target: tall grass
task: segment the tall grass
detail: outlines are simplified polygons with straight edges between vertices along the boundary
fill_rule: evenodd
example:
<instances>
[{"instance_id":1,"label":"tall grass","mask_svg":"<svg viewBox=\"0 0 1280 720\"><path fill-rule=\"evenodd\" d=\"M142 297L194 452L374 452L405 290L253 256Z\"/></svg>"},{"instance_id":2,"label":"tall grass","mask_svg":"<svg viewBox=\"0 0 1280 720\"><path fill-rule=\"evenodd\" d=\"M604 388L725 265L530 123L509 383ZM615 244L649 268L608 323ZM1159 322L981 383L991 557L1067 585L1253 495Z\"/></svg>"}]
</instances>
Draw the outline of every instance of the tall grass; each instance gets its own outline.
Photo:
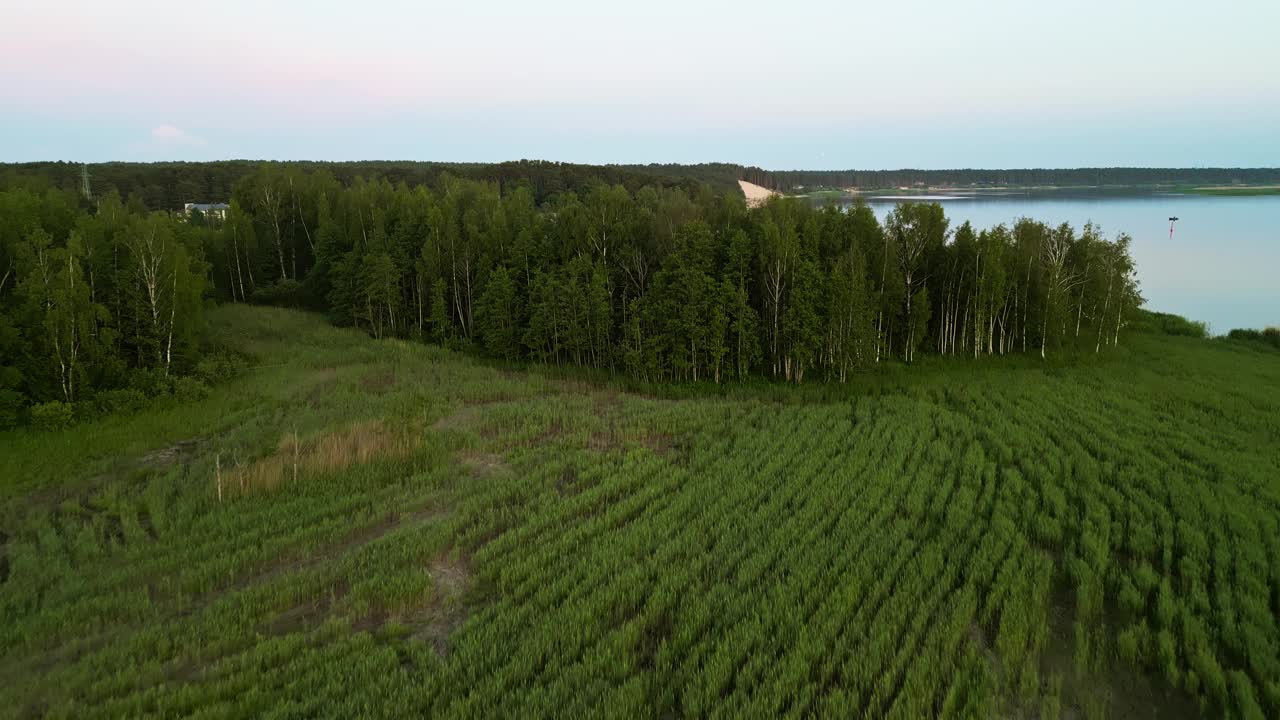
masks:
<instances>
[{"instance_id":1,"label":"tall grass","mask_svg":"<svg viewBox=\"0 0 1280 720\"><path fill-rule=\"evenodd\" d=\"M1250 344L1137 332L1109 359L1064 363L927 363L860 376L848 385L649 388L646 394L607 376L493 367L460 354L405 342L376 342L302 312L225 306L210 315L218 339L252 355L252 368L202 400L84 424L63 432L0 434L0 567L0 716L505 716L889 716L1275 716L1280 708L1280 361Z\"/></svg>"}]
</instances>

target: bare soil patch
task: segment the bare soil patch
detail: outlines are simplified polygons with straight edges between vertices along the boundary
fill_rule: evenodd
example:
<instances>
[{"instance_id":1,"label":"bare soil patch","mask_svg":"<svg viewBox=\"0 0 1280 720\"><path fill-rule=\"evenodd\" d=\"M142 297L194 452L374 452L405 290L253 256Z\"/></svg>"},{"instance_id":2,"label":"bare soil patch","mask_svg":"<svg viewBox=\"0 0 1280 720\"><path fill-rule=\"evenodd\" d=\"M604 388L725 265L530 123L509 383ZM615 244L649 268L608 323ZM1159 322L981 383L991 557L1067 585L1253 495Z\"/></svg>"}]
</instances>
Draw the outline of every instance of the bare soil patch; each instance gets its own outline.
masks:
<instances>
[{"instance_id":1,"label":"bare soil patch","mask_svg":"<svg viewBox=\"0 0 1280 720\"><path fill-rule=\"evenodd\" d=\"M427 607L405 619L414 630L410 638L430 645L441 657L449 654L449 635L464 622L469 613L468 605L463 601L472 584L472 573L466 559L452 559L446 556L440 556L430 561L429 568L433 584L432 600Z\"/></svg>"},{"instance_id":2,"label":"bare soil patch","mask_svg":"<svg viewBox=\"0 0 1280 720\"><path fill-rule=\"evenodd\" d=\"M189 459L199 447L200 438L180 441L168 447L153 451L145 455L137 462L137 466L141 468L160 469Z\"/></svg>"},{"instance_id":3,"label":"bare soil patch","mask_svg":"<svg viewBox=\"0 0 1280 720\"><path fill-rule=\"evenodd\" d=\"M394 369L390 368L386 368L368 373L360 380L360 386L363 391L376 394L381 394L386 392L392 388L395 384L396 380Z\"/></svg>"},{"instance_id":4,"label":"bare soil patch","mask_svg":"<svg viewBox=\"0 0 1280 720\"><path fill-rule=\"evenodd\" d=\"M467 406L442 417L434 422L430 427L431 430L440 431L462 428L471 425L480 414L480 409L473 406Z\"/></svg>"},{"instance_id":5,"label":"bare soil patch","mask_svg":"<svg viewBox=\"0 0 1280 720\"><path fill-rule=\"evenodd\" d=\"M1090 708L1105 707L1109 717L1158 720L1191 720L1202 716L1197 701L1183 691L1169 686L1160 677L1137 670L1114 658L1107 660L1097 672L1077 673L1074 666L1076 646L1073 628L1076 606L1073 594L1059 592L1051 605L1049 615L1050 633L1041 657L1041 677L1048 678L1052 673L1062 677L1061 698L1063 718L1081 718L1090 716ZM1107 624L1114 626L1114 618Z\"/></svg>"},{"instance_id":6,"label":"bare soil patch","mask_svg":"<svg viewBox=\"0 0 1280 720\"><path fill-rule=\"evenodd\" d=\"M1073 621L1076 603L1070 594L1058 592L1049 609L1050 633L1040 657L1039 670L1040 683L1039 692L1043 699L1050 691L1050 679L1055 676L1061 680L1059 697L1061 717L1069 719L1093 717L1104 708L1107 717L1189 720L1201 716L1197 702L1184 692L1166 685L1158 678L1138 671L1114 659L1108 660L1100 670L1081 673L1076 672ZM976 624L970 627L970 639L983 655L1000 685L1006 690L1006 716L1014 718L1035 718L1040 716L1040 708L1016 697L1009 670L994 651L994 638Z\"/></svg>"},{"instance_id":7,"label":"bare soil patch","mask_svg":"<svg viewBox=\"0 0 1280 720\"><path fill-rule=\"evenodd\" d=\"M472 475L480 478L489 477L507 472L510 468L503 457L495 453L472 451L461 453L460 460L461 465Z\"/></svg>"}]
</instances>

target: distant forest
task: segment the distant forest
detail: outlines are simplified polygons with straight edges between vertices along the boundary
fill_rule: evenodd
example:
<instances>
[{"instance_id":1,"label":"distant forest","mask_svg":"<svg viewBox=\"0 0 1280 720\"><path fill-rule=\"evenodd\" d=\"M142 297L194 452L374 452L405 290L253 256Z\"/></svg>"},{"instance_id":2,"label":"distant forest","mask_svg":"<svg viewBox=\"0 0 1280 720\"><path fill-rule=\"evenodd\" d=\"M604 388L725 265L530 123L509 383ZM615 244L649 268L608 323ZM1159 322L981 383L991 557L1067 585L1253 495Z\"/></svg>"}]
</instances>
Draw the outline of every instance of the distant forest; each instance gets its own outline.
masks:
<instances>
[{"instance_id":1,"label":"distant forest","mask_svg":"<svg viewBox=\"0 0 1280 720\"><path fill-rule=\"evenodd\" d=\"M149 210L180 210L186 202L228 202L237 183L264 166L310 174L321 170L345 187L351 185L357 178L385 180L394 185L437 185L446 173L452 177L495 183L501 191L520 184L531 190L537 203L566 191L580 191L592 182L619 185L633 192L644 186L679 187L692 195L701 183L719 192L738 192L737 181L742 175L743 167L729 164L672 165L584 165L546 161L522 160L492 164L395 161L324 162L300 161L276 162L232 160L208 162L170 162L148 163L118 162L91 164L56 162L0 164L0 190L22 187L30 190L50 187L70 192L82 192L87 170L90 195L101 197L113 192L123 199L131 198Z\"/></svg>"},{"instance_id":2,"label":"distant forest","mask_svg":"<svg viewBox=\"0 0 1280 720\"><path fill-rule=\"evenodd\" d=\"M772 171L754 167L743 168L742 179L781 192L794 191L803 188L849 188L874 189L918 186L1048 186L1071 187L1114 186L1168 186L1245 184L1252 185L1280 183L1280 168L1122 168L1030 169L871 170L818 171L797 170L789 171Z\"/></svg>"},{"instance_id":3,"label":"distant forest","mask_svg":"<svg viewBox=\"0 0 1280 720\"><path fill-rule=\"evenodd\" d=\"M773 171L727 163L624 165L590 165L530 160L486 164L398 161L318 162L305 161L271 162L233 160L209 162L111 163L87 164L60 162L0 164L0 189L50 187L70 192L82 192L87 171L90 194L98 198L113 192L150 210L180 210L186 202L227 202L238 182L265 166L308 173L323 171L345 187L359 178L385 180L393 184L437 186L443 176L495 183L501 192L518 185L528 187L538 204L566 191L581 192L593 182L622 186L632 193L643 187L679 188L693 196L701 185L717 193L740 193L736 182L741 179L785 193L817 188L879 189L925 185L985 186L1187 186L1191 185L1280 184L1280 168L1231 169L1227 168L1167 169L1138 168L897 170Z\"/></svg>"}]
</instances>

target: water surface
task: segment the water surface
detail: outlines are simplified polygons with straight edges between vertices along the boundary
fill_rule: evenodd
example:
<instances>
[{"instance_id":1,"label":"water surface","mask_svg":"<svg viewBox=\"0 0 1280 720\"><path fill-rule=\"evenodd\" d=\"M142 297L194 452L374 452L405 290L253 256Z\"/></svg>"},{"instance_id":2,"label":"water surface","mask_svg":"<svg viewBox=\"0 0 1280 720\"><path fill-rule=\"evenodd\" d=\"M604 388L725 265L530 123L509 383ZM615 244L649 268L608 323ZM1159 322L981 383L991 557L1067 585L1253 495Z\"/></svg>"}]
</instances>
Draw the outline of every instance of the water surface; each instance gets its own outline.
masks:
<instances>
[{"instance_id":1,"label":"water surface","mask_svg":"<svg viewBox=\"0 0 1280 720\"><path fill-rule=\"evenodd\" d=\"M942 204L953 229L968 219L977 230L1027 217L1054 225L1067 221L1078 230L1090 220L1109 238L1123 231L1133 237L1132 252L1137 266L1141 290L1149 309L1177 314L1208 323L1212 333L1223 333L1232 328L1280 325L1280 196L1226 197L1187 194L1059 190L1055 191L987 193L938 193L929 197ZM902 196L867 199L881 221ZM1172 238L1168 235L1171 215L1179 218Z\"/></svg>"}]
</instances>

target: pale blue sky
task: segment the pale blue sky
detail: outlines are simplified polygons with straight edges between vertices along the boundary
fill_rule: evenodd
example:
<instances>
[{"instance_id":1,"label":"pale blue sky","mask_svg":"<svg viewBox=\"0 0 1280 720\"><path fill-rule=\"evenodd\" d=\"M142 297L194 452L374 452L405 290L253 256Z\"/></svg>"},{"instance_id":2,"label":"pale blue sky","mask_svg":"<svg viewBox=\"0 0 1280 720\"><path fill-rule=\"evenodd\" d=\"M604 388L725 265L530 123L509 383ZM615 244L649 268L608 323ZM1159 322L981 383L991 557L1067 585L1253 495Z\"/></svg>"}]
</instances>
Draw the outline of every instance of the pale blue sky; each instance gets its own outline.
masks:
<instances>
[{"instance_id":1,"label":"pale blue sky","mask_svg":"<svg viewBox=\"0 0 1280 720\"><path fill-rule=\"evenodd\" d=\"M735 162L774 168L1161 166L1280 166L1280 1L1207 2L858 2L815 0L805 3L661 1L622 4L583 0L456 2L276 2L233 0L209 4L0 0L0 161L62 159L83 161L241 158L497 160L539 158L583 162Z\"/></svg>"}]
</instances>

